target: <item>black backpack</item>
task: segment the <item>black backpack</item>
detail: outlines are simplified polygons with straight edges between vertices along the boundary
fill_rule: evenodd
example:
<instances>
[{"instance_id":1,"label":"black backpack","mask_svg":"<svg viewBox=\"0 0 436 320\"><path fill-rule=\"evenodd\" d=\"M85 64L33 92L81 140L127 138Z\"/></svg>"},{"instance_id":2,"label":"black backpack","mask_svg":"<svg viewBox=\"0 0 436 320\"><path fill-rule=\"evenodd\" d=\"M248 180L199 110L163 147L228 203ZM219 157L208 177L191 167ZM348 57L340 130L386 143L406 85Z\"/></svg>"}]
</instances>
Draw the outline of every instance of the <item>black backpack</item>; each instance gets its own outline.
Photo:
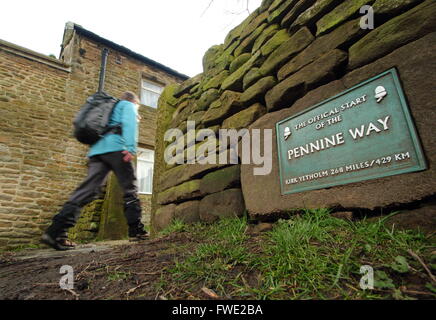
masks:
<instances>
[{"instance_id":1,"label":"black backpack","mask_svg":"<svg viewBox=\"0 0 436 320\"><path fill-rule=\"evenodd\" d=\"M97 92L88 98L78 113L73 123L74 127L74 135L79 142L90 145L94 144L107 133L111 132L121 134L121 126L116 126L110 127L109 122L114 108L119 101L119 100L102 92Z\"/></svg>"}]
</instances>

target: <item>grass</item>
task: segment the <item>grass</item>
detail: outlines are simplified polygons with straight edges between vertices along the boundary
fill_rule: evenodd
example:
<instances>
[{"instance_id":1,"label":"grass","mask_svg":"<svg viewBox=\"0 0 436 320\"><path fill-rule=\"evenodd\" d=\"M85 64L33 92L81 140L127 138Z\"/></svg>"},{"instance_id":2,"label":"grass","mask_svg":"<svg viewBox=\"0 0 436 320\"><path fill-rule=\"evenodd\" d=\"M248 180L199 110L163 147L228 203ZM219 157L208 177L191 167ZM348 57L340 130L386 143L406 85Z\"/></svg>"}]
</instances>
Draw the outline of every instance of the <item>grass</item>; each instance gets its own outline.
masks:
<instances>
[{"instance_id":1,"label":"grass","mask_svg":"<svg viewBox=\"0 0 436 320\"><path fill-rule=\"evenodd\" d=\"M425 271L407 252L408 248L419 255L427 254L431 246L423 234L415 231L404 231L389 229L385 226L384 220L349 222L332 217L328 210L320 209L306 212L277 222L272 230L257 238L247 235L247 219L224 219L213 225L197 224L189 227L178 220L163 233L178 232L188 232L201 243L192 251L175 261L175 265L167 269L169 276L161 281L161 286L180 286L186 292L194 292L204 286L214 290L222 297L237 299L379 299L388 298L405 299L412 298L398 289L408 285L415 277L425 278ZM359 285L361 280L360 268L365 265L370 265L375 271L375 290L362 290ZM430 287L427 283L427 293L431 295Z\"/></svg>"},{"instance_id":2,"label":"grass","mask_svg":"<svg viewBox=\"0 0 436 320\"><path fill-rule=\"evenodd\" d=\"M186 226L182 229L190 232L198 239L205 242L198 245L194 253L184 260L175 262L175 266L169 270L177 281L184 282L194 285L200 281L206 286L213 286L222 290L228 283L228 272L234 270L235 267L247 265L251 261L252 257L247 248L243 245L248 237L245 233L247 223L245 219L224 219L220 223L209 226L198 224L194 226Z\"/></svg>"},{"instance_id":3,"label":"grass","mask_svg":"<svg viewBox=\"0 0 436 320\"><path fill-rule=\"evenodd\" d=\"M159 236L166 236L172 233L178 232L182 232L186 229L186 225L185 224L182 220L176 219L174 219L170 225L163 230L159 232Z\"/></svg>"},{"instance_id":4,"label":"grass","mask_svg":"<svg viewBox=\"0 0 436 320\"><path fill-rule=\"evenodd\" d=\"M122 272L111 272L113 273L109 273L107 278L108 278L109 281L114 281L123 280L127 279L130 275L130 273Z\"/></svg>"}]
</instances>

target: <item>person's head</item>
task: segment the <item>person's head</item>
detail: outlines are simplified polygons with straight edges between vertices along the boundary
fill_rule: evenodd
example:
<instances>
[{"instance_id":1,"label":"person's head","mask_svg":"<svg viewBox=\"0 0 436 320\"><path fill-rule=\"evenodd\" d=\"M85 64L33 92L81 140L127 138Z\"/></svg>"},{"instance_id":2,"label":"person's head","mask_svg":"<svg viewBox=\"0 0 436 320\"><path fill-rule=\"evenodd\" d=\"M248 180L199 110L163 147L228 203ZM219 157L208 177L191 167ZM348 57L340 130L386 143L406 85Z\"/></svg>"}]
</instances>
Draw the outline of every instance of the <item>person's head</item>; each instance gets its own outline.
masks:
<instances>
[{"instance_id":1,"label":"person's head","mask_svg":"<svg viewBox=\"0 0 436 320\"><path fill-rule=\"evenodd\" d=\"M138 105L139 104L139 100L138 96L134 93L130 91L127 91L123 93L121 97L121 100L126 100L133 103Z\"/></svg>"}]
</instances>

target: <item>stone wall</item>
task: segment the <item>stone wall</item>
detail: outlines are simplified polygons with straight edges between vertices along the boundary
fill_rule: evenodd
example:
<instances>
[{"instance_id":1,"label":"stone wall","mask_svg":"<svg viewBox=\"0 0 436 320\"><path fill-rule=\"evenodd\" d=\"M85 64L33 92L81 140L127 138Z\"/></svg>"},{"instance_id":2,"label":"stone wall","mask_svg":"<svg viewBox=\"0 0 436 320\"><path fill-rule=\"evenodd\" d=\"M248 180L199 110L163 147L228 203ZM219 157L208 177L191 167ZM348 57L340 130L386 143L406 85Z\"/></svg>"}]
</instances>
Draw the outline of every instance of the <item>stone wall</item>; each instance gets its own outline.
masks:
<instances>
[{"instance_id":1,"label":"stone wall","mask_svg":"<svg viewBox=\"0 0 436 320\"><path fill-rule=\"evenodd\" d=\"M82 35L70 30L70 34L66 33L62 60L53 59L7 42L0 41L0 156L0 248L8 248L20 245L38 243L42 232L63 203L86 175L86 156L87 147L78 143L72 135L72 120L86 98L97 90L102 45ZM125 90L130 90L139 94L142 77L154 79L165 85L180 82L180 78L110 48L108 60L105 91L117 97ZM142 148L154 149L156 122L156 109L141 105L140 110L141 117L139 143ZM82 240L91 238L98 228L98 212L101 205L94 203L88 207L74 232L75 236ZM151 196L143 195L144 221L150 220Z\"/></svg>"},{"instance_id":2,"label":"stone wall","mask_svg":"<svg viewBox=\"0 0 436 320\"><path fill-rule=\"evenodd\" d=\"M359 0L351 1L327 0L265 0L259 8L228 34L223 44L209 48L203 59L204 72L177 86L167 87L161 98L158 119L155 172L152 214L153 231L161 230L175 218L191 221L212 221L225 216L241 216L246 210L253 219L268 219L275 215L297 209L323 207L349 209L357 208L372 209L408 203L434 196L436 188L436 177L434 168L435 150L433 131L435 116L434 110L436 3L430 0L424 1ZM355 183L332 188L282 196L280 190L276 143L273 143L273 172L266 176L253 176L253 165L203 165L186 163L168 166L163 159L164 151L171 141L164 141L164 132L171 128L178 128L186 132L187 120L196 120L196 128L210 128L216 133L222 128L272 129L275 142L275 123L304 110L395 66L399 72L414 120L430 167L426 171ZM358 10L365 4L372 5L375 13L375 29L362 29L360 25L361 15ZM188 156L186 149L177 156ZM185 134L185 142L193 137ZM202 148L200 142L194 147Z\"/></svg>"}]
</instances>

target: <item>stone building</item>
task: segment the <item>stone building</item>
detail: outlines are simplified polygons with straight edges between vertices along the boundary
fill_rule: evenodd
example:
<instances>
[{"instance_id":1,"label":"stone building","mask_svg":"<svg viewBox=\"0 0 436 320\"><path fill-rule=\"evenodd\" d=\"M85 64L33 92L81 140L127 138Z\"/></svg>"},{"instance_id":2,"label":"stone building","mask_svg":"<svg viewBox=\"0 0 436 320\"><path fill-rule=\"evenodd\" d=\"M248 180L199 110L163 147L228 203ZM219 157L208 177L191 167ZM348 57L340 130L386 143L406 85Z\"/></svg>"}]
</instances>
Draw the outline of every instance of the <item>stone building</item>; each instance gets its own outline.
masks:
<instances>
[{"instance_id":1,"label":"stone building","mask_svg":"<svg viewBox=\"0 0 436 320\"><path fill-rule=\"evenodd\" d=\"M105 92L117 97L125 90L136 92L141 99L140 113L141 117L139 143L140 150L137 163L139 185L144 211L144 220L149 221L155 137L157 100L164 87L169 84L179 83L188 77L159 63L101 37L74 23L66 23L59 60L7 42L0 40L0 131L0 248L36 243L52 217L86 174L86 156L87 147L78 143L72 135L72 121L76 113L89 95L97 91L102 48L109 48L105 88ZM99 220L98 215L90 219L91 224L82 229L90 237L98 228ZM94 209L102 206L94 204Z\"/></svg>"},{"instance_id":2,"label":"stone building","mask_svg":"<svg viewBox=\"0 0 436 320\"><path fill-rule=\"evenodd\" d=\"M223 217L249 215L250 219L269 220L303 209L330 208L335 210L368 212L374 210L385 213L412 205L423 206L434 200L436 192L436 152L434 134L435 113L434 100L436 37L436 3L431 0L412 0L402 1L380 0L347 1L335 0L264 0L259 8L229 33L222 44L214 46L205 53L203 60L203 72L179 85L168 86L163 93L158 112L158 120L152 218L152 226L155 231L161 230L175 218L189 222L200 221L211 222ZM397 70L403 88L417 132L427 166L411 172L358 181L290 194L282 194L276 131L276 124L309 111L318 105L388 70ZM271 173L266 175L253 175L254 164L200 164L190 157L187 145L194 145L193 150L203 150L204 142L193 139L187 132L187 121L195 121L196 129L206 128L218 137L218 130L227 129L270 130L272 134L272 160ZM185 148L172 154L183 161L170 164L164 160L164 151L171 143L163 139L163 132L176 127L185 135L179 138ZM372 5L371 13L375 25L371 26L360 12L364 5ZM326 158L321 157L312 170L317 170L329 159L342 157L339 152ZM221 154L229 150L212 146L208 153ZM395 128L400 135L409 129L405 126ZM373 152L378 146L369 146L366 151ZM374 87L368 96L374 102Z\"/></svg>"}]
</instances>

